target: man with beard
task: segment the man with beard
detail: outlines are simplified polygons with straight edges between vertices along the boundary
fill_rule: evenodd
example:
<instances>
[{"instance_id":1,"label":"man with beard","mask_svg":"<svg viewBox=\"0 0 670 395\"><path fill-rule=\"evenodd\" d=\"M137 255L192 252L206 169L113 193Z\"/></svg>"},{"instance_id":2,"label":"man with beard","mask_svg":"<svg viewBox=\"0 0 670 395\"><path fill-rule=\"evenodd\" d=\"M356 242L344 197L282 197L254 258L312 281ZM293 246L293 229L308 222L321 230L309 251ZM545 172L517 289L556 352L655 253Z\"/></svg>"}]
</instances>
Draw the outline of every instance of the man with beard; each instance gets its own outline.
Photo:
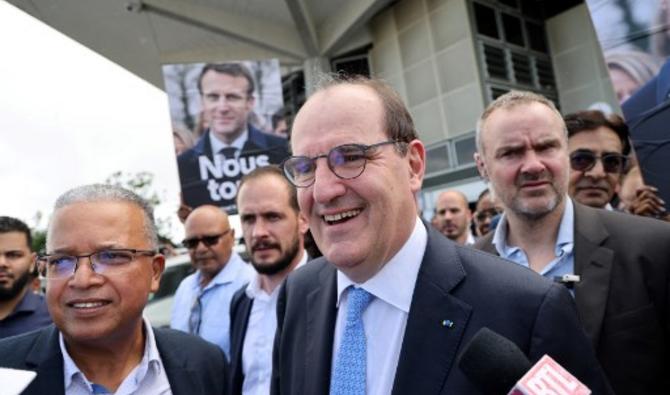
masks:
<instances>
[{"instance_id":1,"label":"man with beard","mask_svg":"<svg viewBox=\"0 0 670 395\"><path fill-rule=\"evenodd\" d=\"M19 220L8 216L0 216L0 339L20 334L49 325L52 321L47 309L43 296L34 294L30 288L31 273L34 269L35 254L31 250L31 235L30 230L26 224Z\"/></svg>"},{"instance_id":2,"label":"man with beard","mask_svg":"<svg viewBox=\"0 0 670 395\"><path fill-rule=\"evenodd\" d=\"M229 356L230 346L229 332L230 328L229 313L230 302L235 291L250 280L253 271L232 248L235 241L234 231L230 226L227 214L216 206L206 205L194 209L185 221L185 237L183 244L188 250L196 272L185 278L179 286L175 295L170 327L197 335L217 345Z\"/></svg>"},{"instance_id":3,"label":"man with beard","mask_svg":"<svg viewBox=\"0 0 670 395\"><path fill-rule=\"evenodd\" d=\"M436 217L437 229L445 236L451 240L461 245L469 245L474 244L474 238L470 232L470 225L472 217L471 211L469 208L466 196L461 192L454 190L449 190L441 193L438 197L436 205Z\"/></svg>"},{"instance_id":4,"label":"man with beard","mask_svg":"<svg viewBox=\"0 0 670 395\"><path fill-rule=\"evenodd\" d=\"M278 167L269 166L254 170L242 179L237 200L246 247L251 257L251 262L257 273L250 283L236 293L231 304L231 394L269 394L272 369L272 353L274 337L277 324L276 309L279 286L290 272L307 261L307 255L304 249L304 235L307 230L306 220L299 212L295 188L287 181Z\"/></svg>"},{"instance_id":5,"label":"man with beard","mask_svg":"<svg viewBox=\"0 0 670 395\"><path fill-rule=\"evenodd\" d=\"M630 144L628 140L628 129L621 117L614 114L607 117L600 111L583 111L567 115L565 121L568 132L568 147L570 158L569 194L577 202L591 207L611 209L610 202L620 188L621 179L627 164L627 156L630 152Z\"/></svg>"},{"instance_id":6,"label":"man with beard","mask_svg":"<svg viewBox=\"0 0 670 395\"><path fill-rule=\"evenodd\" d=\"M670 248L670 225L660 221L585 206L568 198L569 178L568 134L565 123L553 103L541 96L528 92L512 91L496 99L482 114L477 126L477 151L475 158L480 175L490 181L494 195L499 197L504 207L504 213L496 230L478 241L475 247L501 256L567 286L572 292L581 321L596 351L597 356L616 393L627 394L635 393L656 394L665 393L670 385L669 364L670 360L668 314L670 307L668 288Z\"/></svg>"}]
</instances>

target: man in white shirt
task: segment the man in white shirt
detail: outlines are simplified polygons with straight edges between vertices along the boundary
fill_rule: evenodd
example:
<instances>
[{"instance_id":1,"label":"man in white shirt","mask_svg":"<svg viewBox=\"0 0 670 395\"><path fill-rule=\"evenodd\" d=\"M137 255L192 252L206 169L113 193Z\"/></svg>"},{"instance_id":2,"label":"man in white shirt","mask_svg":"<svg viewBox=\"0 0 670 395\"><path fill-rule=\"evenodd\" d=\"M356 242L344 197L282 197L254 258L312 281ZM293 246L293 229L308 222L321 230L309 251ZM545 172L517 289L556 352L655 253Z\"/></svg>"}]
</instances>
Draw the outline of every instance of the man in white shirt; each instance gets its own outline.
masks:
<instances>
[{"instance_id":1,"label":"man in white shirt","mask_svg":"<svg viewBox=\"0 0 670 395\"><path fill-rule=\"evenodd\" d=\"M40 270L47 282L46 293L47 304L55 325L23 335L0 341L0 366L35 371L37 376L23 393L27 395L50 394L78 395L109 394L129 395L134 394L205 394L224 393L228 368L224 354L216 347L198 338L167 329L153 328L141 315L150 293L157 291L166 260L157 252L158 240L151 207L137 195L122 188L105 185L88 185L68 191L57 200L47 233L46 252L38 258Z\"/></svg>"},{"instance_id":2,"label":"man in white shirt","mask_svg":"<svg viewBox=\"0 0 670 395\"><path fill-rule=\"evenodd\" d=\"M418 138L410 114L395 91L382 81L358 78L324 82L301 108L294 121L292 132L292 156L282 163L285 175L298 189L298 203L323 256L289 275L280 290L277 306L278 325L274 348L272 394L421 394L425 395L477 393L479 383L470 381L457 367L456 356L478 330L486 326L515 342L534 362L547 353L597 393L607 393L604 379L570 301L570 295L564 288L500 259L451 243L418 219L416 193L420 190L425 170L425 147Z\"/></svg>"},{"instance_id":3,"label":"man in white shirt","mask_svg":"<svg viewBox=\"0 0 670 395\"><path fill-rule=\"evenodd\" d=\"M307 224L304 218L299 212L295 189L284 177L280 169L274 165L254 170L243 178L240 184L237 202L246 246L256 273L249 284L243 287L234 295L230 308L231 322L231 394L260 395L269 395L272 369L272 351L276 326L276 308L279 286L290 272L307 261L307 255L304 249L304 235L307 230Z\"/></svg>"}]
</instances>

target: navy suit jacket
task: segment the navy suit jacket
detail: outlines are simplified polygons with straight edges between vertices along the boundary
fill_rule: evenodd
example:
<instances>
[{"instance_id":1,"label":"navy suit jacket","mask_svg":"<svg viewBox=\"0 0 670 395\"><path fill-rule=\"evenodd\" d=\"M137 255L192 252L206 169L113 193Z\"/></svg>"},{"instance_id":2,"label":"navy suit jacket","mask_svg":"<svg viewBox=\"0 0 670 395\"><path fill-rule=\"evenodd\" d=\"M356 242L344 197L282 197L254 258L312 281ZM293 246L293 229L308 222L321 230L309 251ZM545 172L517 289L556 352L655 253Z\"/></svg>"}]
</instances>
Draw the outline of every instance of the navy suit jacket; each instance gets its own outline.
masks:
<instances>
[{"instance_id":1,"label":"navy suit jacket","mask_svg":"<svg viewBox=\"0 0 670 395\"><path fill-rule=\"evenodd\" d=\"M428 242L416 282L393 386L393 394L480 394L476 383L471 382L455 364L457 355L479 329L487 327L513 341L534 362L547 353L593 390L593 394L606 394L611 392L588 340L579 323L572 299L567 290L526 269L480 251L456 245L428 226ZM280 291L277 308L278 326L274 348L272 394L326 394L329 390L333 341L336 318L336 268L322 257L289 275ZM440 324L447 318L456 324L449 328Z\"/></svg>"},{"instance_id":2,"label":"navy suit jacket","mask_svg":"<svg viewBox=\"0 0 670 395\"><path fill-rule=\"evenodd\" d=\"M575 274L581 275L581 280L575 287L575 302L580 319L591 341L604 370L617 394L666 394L670 384L670 224L653 219L588 207L573 201L575 209L574 234ZM493 231L474 246L490 253L498 254L492 243Z\"/></svg>"},{"instance_id":3,"label":"navy suit jacket","mask_svg":"<svg viewBox=\"0 0 670 395\"><path fill-rule=\"evenodd\" d=\"M218 347L197 337L173 330L154 328L156 342L173 394L195 395L226 394L228 369L227 362L223 353ZM22 335L0 340L0 367L35 371L38 374L22 395L64 395L63 357L59 345L58 336L59 332L53 324L45 328Z\"/></svg>"},{"instance_id":4,"label":"navy suit jacket","mask_svg":"<svg viewBox=\"0 0 670 395\"><path fill-rule=\"evenodd\" d=\"M209 179L216 179L210 176L206 181L201 178L200 171L199 157L204 155L212 161L214 157L212 150L209 136L210 132L206 131L193 147L179 155L177 160L183 199L187 205L194 207L204 204L212 204L224 207L234 203L235 197L218 202L212 200L207 187ZM265 155L269 164L280 164L288 155L288 139L266 134L250 125L248 125L248 138L242 149L240 156L250 158ZM254 169L256 162L249 159L245 165L240 166L241 172L235 176L219 178L218 181L229 180L236 182L245 174Z\"/></svg>"},{"instance_id":5,"label":"navy suit jacket","mask_svg":"<svg viewBox=\"0 0 670 395\"><path fill-rule=\"evenodd\" d=\"M243 285L234 295L231 301L230 312L230 321L231 325L230 336L231 353L230 354L230 395L241 394L244 380L243 366L242 362L243 346L246 334L250 314L253 304L253 300L246 295L246 291L247 285Z\"/></svg>"}]
</instances>

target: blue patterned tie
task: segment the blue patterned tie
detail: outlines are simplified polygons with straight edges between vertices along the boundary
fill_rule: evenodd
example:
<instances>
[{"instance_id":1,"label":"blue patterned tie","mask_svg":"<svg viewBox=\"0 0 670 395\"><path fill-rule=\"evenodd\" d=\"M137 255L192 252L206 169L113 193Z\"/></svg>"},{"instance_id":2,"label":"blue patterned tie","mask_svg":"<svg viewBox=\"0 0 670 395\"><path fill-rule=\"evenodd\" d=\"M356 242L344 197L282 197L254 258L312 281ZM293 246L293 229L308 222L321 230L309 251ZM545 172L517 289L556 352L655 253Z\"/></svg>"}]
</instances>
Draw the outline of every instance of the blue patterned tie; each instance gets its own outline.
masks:
<instances>
[{"instance_id":1,"label":"blue patterned tie","mask_svg":"<svg viewBox=\"0 0 670 395\"><path fill-rule=\"evenodd\" d=\"M362 316L363 312L372 300L372 295L363 289L350 287L348 291L348 306L346 323L339 347L331 379L330 395L366 395L366 341Z\"/></svg>"}]
</instances>

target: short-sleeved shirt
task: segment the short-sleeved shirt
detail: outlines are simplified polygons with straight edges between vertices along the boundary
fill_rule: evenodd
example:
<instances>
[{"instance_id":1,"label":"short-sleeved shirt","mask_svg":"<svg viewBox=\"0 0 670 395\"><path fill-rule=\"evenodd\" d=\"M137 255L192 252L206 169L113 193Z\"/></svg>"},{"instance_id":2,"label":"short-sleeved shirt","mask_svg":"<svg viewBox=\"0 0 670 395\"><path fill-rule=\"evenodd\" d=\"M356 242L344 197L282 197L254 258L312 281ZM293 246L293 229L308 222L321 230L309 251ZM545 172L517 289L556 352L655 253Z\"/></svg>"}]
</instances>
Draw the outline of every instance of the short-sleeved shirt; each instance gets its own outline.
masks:
<instances>
[{"instance_id":1,"label":"short-sleeved shirt","mask_svg":"<svg viewBox=\"0 0 670 395\"><path fill-rule=\"evenodd\" d=\"M229 260L223 268L204 288L200 287L201 274L199 270L184 279L179 286L175 296L171 320L171 328L189 333L189 322L192 308L197 298L200 298L201 308L201 320L198 335L204 339L219 346L229 358L230 346L230 315L229 310L231 299L235 292L252 279L254 271L249 264L243 261L239 255L233 252Z\"/></svg>"},{"instance_id":2,"label":"short-sleeved shirt","mask_svg":"<svg viewBox=\"0 0 670 395\"><path fill-rule=\"evenodd\" d=\"M0 339L25 333L50 325L53 322L47 308L44 296L33 293L30 289L25 292L25 294L12 313L0 321Z\"/></svg>"}]
</instances>

